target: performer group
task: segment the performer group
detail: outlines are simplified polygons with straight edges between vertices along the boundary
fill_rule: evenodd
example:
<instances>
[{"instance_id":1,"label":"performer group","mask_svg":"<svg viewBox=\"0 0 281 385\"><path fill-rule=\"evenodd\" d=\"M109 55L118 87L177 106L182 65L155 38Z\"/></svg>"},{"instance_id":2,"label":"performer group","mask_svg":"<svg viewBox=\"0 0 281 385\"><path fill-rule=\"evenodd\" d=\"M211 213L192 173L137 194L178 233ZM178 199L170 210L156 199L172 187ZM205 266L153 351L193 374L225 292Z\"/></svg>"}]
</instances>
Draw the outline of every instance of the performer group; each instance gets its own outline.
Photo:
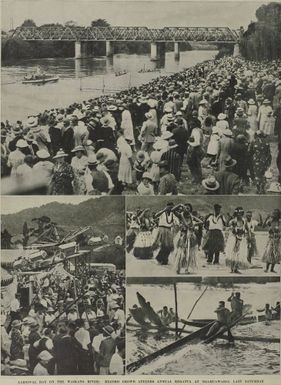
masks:
<instances>
[{"instance_id":1,"label":"performer group","mask_svg":"<svg viewBox=\"0 0 281 385\"><path fill-rule=\"evenodd\" d=\"M280 263L281 257L280 239L281 231L281 213L279 209L275 209L264 219L257 212L246 211L241 207L237 207L232 214L223 214L221 205L216 203L213 207L213 211L206 215L202 215L195 211L190 203L176 205L172 202L168 202L162 210L153 213L149 208L139 209L133 212L127 212L127 253L138 259L155 259L158 264L163 265L171 264L177 274L195 273L198 268L198 259L200 251L204 253L207 265L217 265L221 263L220 256L224 254L224 262L229 269L229 273L241 274L241 271L256 267L254 260L259 259L265 264L265 272L275 273L275 265ZM256 235L259 230L266 231L266 245L260 256L257 249Z\"/></svg>"}]
</instances>

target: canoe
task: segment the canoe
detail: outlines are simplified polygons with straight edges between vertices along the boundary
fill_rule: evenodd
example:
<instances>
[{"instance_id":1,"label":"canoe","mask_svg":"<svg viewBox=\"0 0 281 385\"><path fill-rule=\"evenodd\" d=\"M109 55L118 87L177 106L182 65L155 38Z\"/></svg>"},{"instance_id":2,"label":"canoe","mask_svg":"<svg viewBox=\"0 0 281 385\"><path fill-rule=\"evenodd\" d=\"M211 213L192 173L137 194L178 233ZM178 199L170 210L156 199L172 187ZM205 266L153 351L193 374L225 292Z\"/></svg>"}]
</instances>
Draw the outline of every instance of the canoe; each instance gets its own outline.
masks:
<instances>
[{"instance_id":1,"label":"canoe","mask_svg":"<svg viewBox=\"0 0 281 385\"><path fill-rule=\"evenodd\" d=\"M249 305L244 305L243 312L241 316L235 319L227 326L222 326L218 331L211 335L206 339L204 341L205 344L208 344L212 342L216 339L223 335L226 332L239 323L239 321L243 319L249 312L251 308L251 306Z\"/></svg>"},{"instance_id":2,"label":"canoe","mask_svg":"<svg viewBox=\"0 0 281 385\"><path fill-rule=\"evenodd\" d=\"M187 344L196 344L204 342L209 343L220 337L222 335L228 330L225 326L225 330L220 330L212 335L205 339L206 336L211 327L213 326L216 321L212 321L198 330L170 344L165 347L134 362L128 365L127 366L127 372L129 373L135 371L143 365L148 363L157 358L167 353L171 354L172 353L179 348ZM246 316L250 309L250 306L247 305L243 308L245 309L241 317L235 320L233 320L229 327L230 330L233 327L242 319Z\"/></svg>"},{"instance_id":3,"label":"canoe","mask_svg":"<svg viewBox=\"0 0 281 385\"><path fill-rule=\"evenodd\" d=\"M167 353L171 353L177 349L187 344L195 344L201 341L205 335L206 335L213 323L209 323L211 324L206 325L202 328L170 344L163 348L144 357L134 362L127 365L127 373L133 372L139 368L143 365L150 362L155 359Z\"/></svg>"},{"instance_id":4,"label":"canoe","mask_svg":"<svg viewBox=\"0 0 281 385\"><path fill-rule=\"evenodd\" d=\"M189 326L198 327L200 328L209 323L215 320L213 319L201 319L189 320L185 320L181 319L181 322ZM263 322L267 319L265 319L265 315L258 315L258 318L255 317L257 316L250 315L244 318L240 321L240 325L245 325L252 324L258 322ZM273 314L272 320L278 320L280 319L280 315L276 313L277 314Z\"/></svg>"},{"instance_id":5,"label":"canoe","mask_svg":"<svg viewBox=\"0 0 281 385\"><path fill-rule=\"evenodd\" d=\"M136 308L132 308L128 310L130 311L130 313L135 321L140 325L143 327L149 327L150 325L150 323L145 320L146 318L146 316L142 308L140 309L141 308L134 309Z\"/></svg>"},{"instance_id":6,"label":"canoe","mask_svg":"<svg viewBox=\"0 0 281 385\"><path fill-rule=\"evenodd\" d=\"M154 324L158 326L159 328L164 327L165 327L162 322L160 317L154 310L151 306L139 292L137 292L137 296L139 303L143 310L146 317L147 318Z\"/></svg>"},{"instance_id":7,"label":"canoe","mask_svg":"<svg viewBox=\"0 0 281 385\"><path fill-rule=\"evenodd\" d=\"M56 82L60 79L59 78L58 76L53 76L53 77L38 79L23 80L22 83L23 84L44 84L50 82Z\"/></svg>"}]
</instances>

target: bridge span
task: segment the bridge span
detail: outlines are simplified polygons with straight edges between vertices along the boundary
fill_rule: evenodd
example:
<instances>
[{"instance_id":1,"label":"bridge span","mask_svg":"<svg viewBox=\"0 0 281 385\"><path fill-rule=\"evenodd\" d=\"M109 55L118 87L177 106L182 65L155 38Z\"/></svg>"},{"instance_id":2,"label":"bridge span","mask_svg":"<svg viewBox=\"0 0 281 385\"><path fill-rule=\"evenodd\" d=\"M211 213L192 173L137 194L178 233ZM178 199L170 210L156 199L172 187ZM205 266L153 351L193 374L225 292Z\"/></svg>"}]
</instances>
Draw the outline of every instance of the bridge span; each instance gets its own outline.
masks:
<instances>
[{"instance_id":1,"label":"bridge span","mask_svg":"<svg viewBox=\"0 0 281 385\"><path fill-rule=\"evenodd\" d=\"M13 33L12 37L28 41L73 41L75 45L75 58L79 59L86 56L91 48L91 42L105 42L106 48L106 55L109 56L113 54L114 50L114 42L122 41L135 42L149 42L151 46L151 60L157 60L162 53L165 52L165 43L170 42L174 42L174 52L177 57L180 53L180 42L190 42L220 44L234 44L234 55L239 54L239 48L238 44L239 38L239 32L226 27L166 27L158 29L143 27L89 27L67 26L43 26L41 27L17 27Z\"/></svg>"}]
</instances>

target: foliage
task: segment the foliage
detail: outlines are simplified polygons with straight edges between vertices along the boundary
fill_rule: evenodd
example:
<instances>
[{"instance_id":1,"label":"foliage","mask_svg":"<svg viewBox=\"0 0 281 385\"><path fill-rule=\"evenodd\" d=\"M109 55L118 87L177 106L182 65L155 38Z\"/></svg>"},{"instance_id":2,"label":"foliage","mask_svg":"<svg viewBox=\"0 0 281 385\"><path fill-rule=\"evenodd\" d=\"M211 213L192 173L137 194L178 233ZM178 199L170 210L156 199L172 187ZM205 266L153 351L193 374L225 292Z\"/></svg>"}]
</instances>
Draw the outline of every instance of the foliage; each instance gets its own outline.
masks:
<instances>
[{"instance_id":1,"label":"foliage","mask_svg":"<svg viewBox=\"0 0 281 385\"><path fill-rule=\"evenodd\" d=\"M281 57L281 3L273 2L259 7L256 12L257 22L249 25L241 40L240 45L241 54L247 59L260 60L273 60Z\"/></svg>"},{"instance_id":2,"label":"foliage","mask_svg":"<svg viewBox=\"0 0 281 385\"><path fill-rule=\"evenodd\" d=\"M104 19L99 19L101 18L94 20L91 22L91 27L110 27L110 24Z\"/></svg>"},{"instance_id":3,"label":"foliage","mask_svg":"<svg viewBox=\"0 0 281 385\"><path fill-rule=\"evenodd\" d=\"M36 27L36 23L31 19L28 19L24 20L24 21L21 26L24 27Z\"/></svg>"}]
</instances>

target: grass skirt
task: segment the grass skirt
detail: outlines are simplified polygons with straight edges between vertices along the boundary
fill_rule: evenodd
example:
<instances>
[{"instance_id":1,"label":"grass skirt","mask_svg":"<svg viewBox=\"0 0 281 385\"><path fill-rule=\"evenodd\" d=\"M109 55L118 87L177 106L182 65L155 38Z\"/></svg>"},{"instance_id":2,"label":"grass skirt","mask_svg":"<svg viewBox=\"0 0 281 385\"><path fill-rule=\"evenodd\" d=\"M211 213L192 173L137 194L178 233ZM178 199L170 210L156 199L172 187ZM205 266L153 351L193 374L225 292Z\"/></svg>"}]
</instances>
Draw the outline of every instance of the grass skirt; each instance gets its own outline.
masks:
<instances>
[{"instance_id":1,"label":"grass skirt","mask_svg":"<svg viewBox=\"0 0 281 385\"><path fill-rule=\"evenodd\" d=\"M275 264L279 264L281 260L281 249L280 251L281 245L280 238L272 238L270 237L267 242L266 246L262 259L263 262L268 263Z\"/></svg>"},{"instance_id":2,"label":"grass skirt","mask_svg":"<svg viewBox=\"0 0 281 385\"><path fill-rule=\"evenodd\" d=\"M232 272L233 271L239 269L246 269L250 268L250 265L247 259L248 255L248 246L246 238L244 236L242 239L238 239L236 236L231 233L228 238L227 241L225 250L226 258L226 265L231 267Z\"/></svg>"},{"instance_id":3,"label":"grass skirt","mask_svg":"<svg viewBox=\"0 0 281 385\"><path fill-rule=\"evenodd\" d=\"M179 238L175 241L176 245L175 256L174 254L175 260L175 269L178 275L179 273L180 275L181 269L184 269L186 274L191 268L192 270L197 269L196 255L197 251L197 239L194 233L190 234L190 238L187 238L187 234L185 230L184 232L179 233Z\"/></svg>"},{"instance_id":4,"label":"grass skirt","mask_svg":"<svg viewBox=\"0 0 281 385\"><path fill-rule=\"evenodd\" d=\"M224 240L224 236L222 231L217 229L213 229L215 230L209 230L204 238L204 243L203 250L213 253L219 252L223 252L225 247Z\"/></svg>"},{"instance_id":5,"label":"grass skirt","mask_svg":"<svg viewBox=\"0 0 281 385\"><path fill-rule=\"evenodd\" d=\"M150 231L141 231L136 237L134 244L134 248L133 253L136 258L141 259L149 259L153 258L152 243L152 236Z\"/></svg>"},{"instance_id":6,"label":"grass skirt","mask_svg":"<svg viewBox=\"0 0 281 385\"><path fill-rule=\"evenodd\" d=\"M172 230L164 227L159 227L154 239L153 244L153 248L156 249L160 247L166 247L164 248L171 251L169 252L173 251L174 247L173 240L173 234Z\"/></svg>"}]
</instances>

